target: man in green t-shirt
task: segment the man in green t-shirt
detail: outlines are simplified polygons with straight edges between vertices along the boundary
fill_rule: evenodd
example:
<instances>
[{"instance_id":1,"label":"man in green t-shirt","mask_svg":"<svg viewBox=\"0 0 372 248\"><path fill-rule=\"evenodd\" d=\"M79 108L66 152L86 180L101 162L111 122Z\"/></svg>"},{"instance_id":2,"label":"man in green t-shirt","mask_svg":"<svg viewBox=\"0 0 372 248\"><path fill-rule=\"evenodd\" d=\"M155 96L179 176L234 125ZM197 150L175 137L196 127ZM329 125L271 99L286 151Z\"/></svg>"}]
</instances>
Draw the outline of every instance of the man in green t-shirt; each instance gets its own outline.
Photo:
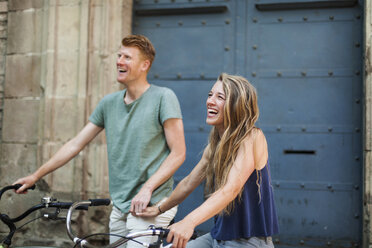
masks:
<instances>
[{"instance_id":1,"label":"man in green t-shirt","mask_svg":"<svg viewBox=\"0 0 372 248\"><path fill-rule=\"evenodd\" d=\"M177 98L171 89L148 84L147 75L155 56L155 49L149 40L141 35L131 35L124 38L117 57L117 81L125 86L125 90L109 94L102 99L90 117L87 125L72 139L68 142L48 161L32 174L15 182L23 185L16 193L21 193L45 175L64 165L74 157L95 137L104 129L106 134L109 168L109 190L114 205L110 218L110 233L124 235L128 232L145 229L151 224L167 226L176 214L176 208L166 212L159 218L145 219L136 215L149 205L155 205L164 200L172 192L173 186L172 176L185 159L185 143L181 111ZM135 242L129 242L127 247L137 247ZM116 238L110 236L110 243L114 242Z\"/></svg>"}]
</instances>

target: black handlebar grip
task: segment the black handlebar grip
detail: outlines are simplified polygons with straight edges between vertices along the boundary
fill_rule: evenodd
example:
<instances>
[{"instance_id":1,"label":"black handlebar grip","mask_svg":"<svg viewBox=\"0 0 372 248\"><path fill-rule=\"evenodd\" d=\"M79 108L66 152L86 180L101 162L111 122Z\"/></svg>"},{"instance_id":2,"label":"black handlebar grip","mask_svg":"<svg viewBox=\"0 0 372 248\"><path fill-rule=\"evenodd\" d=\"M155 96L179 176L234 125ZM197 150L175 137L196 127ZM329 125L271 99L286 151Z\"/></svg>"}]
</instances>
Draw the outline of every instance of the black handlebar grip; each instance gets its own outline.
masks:
<instances>
[{"instance_id":1,"label":"black handlebar grip","mask_svg":"<svg viewBox=\"0 0 372 248\"><path fill-rule=\"evenodd\" d=\"M82 205L76 208L78 210L88 210L88 206L86 205Z\"/></svg>"},{"instance_id":2,"label":"black handlebar grip","mask_svg":"<svg viewBox=\"0 0 372 248\"><path fill-rule=\"evenodd\" d=\"M51 207L65 209L69 209L72 205L74 203L70 202L53 202L48 204L49 206L47 207ZM75 208L78 210L88 210L88 205L82 205Z\"/></svg>"},{"instance_id":3,"label":"black handlebar grip","mask_svg":"<svg viewBox=\"0 0 372 248\"><path fill-rule=\"evenodd\" d=\"M13 188L16 190L17 190L24 185L20 184L16 184L12 186L14 187ZM30 186L32 187L26 188L26 190L31 189L29 190L34 190L36 188L35 183L34 185Z\"/></svg>"},{"instance_id":4,"label":"black handlebar grip","mask_svg":"<svg viewBox=\"0 0 372 248\"><path fill-rule=\"evenodd\" d=\"M91 201L90 207L91 206L105 206L110 205L111 201L110 199L89 199L89 201Z\"/></svg>"},{"instance_id":5,"label":"black handlebar grip","mask_svg":"<svg viewBox=\"0 0 372 248\"><path fill-rule=\"evenodd\" d=\"M5 192L12 189L18 190L21 186L22 188L22 184L17 184L13 185L10 185L5 187L0 190L0 200L2 196L4 192ZM32 185L32 186L27 189L35 189L35 185Z\"/></svg>"}]
</instances>

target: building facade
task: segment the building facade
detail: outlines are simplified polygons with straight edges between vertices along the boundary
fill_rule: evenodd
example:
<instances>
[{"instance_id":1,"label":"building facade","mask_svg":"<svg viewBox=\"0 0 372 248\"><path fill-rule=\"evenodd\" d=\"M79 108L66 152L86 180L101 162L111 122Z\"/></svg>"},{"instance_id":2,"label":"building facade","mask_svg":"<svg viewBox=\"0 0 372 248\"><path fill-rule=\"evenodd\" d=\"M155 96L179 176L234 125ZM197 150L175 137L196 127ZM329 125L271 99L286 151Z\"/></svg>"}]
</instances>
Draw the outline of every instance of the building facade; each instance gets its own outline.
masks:
<instances>
[{"instance_id":1,"label":"building facade","mask_svg":"<svg viewBox=\"0 0 372 248\"><path fill-rule=\"evenodd\" d=\"M370 1L252 0L169 1L131 0L34 0L30 1L10 0L0 2L1 163L0 168L3 186L33 171L50 157L63 144L74 136L85 124L90 114L103 96L121 88L116 82L115 57L122 37L131 33L145 34L152 40L157 51L157 56L149 75L150 82L172 88L179 98L183 112L188 153L185 163L176 174L176 182L191 170L206 142L208 128L204 123L203 109L205 96L221 71L246 76L259 90L261 116L258 125L264 130L269 142L272 175L282 233L274 238L277 247L372 247L372 225L370 221L372 186L372 93L371 62L372 6ZM108 196L105 138L102 134L68 165L46 177L38 184L38 190L23 196L6 195L10 202L22 202L16 208L2 201L2 209L8 207L17 213L42 196L51 194L61 200L74 200ZM27 228L24 236L15 236L19 244L39 243L70 247L62 224L39 222L30 225L41 228ZM108 209L78 216L80 233L107 231ZM178 219L202 201L201 188L179 209ZM51 234L47 231L50 225L57 225L59 231ZM212 222L208 222L200 227L200 231L207 231ZM0 233L6 232L6 228L0 224ZM98 222L94 215L101 216Z\"/></svg>"}]
</instances>

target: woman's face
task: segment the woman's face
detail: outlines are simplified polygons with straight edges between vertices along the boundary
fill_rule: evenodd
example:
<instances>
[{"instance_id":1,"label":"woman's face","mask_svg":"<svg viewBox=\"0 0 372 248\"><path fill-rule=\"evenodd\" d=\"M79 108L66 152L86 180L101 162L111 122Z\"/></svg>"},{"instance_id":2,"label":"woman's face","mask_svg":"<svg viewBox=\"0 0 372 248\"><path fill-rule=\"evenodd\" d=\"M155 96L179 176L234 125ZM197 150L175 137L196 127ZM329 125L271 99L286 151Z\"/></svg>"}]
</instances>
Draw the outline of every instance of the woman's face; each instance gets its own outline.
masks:
<instances>
[{"instance_id":1,"label":"woman's face","mask_svg":"<svg viewBox=\"0 0 372 248\"><path fill-rule=\"evenodd\" d=\"M225 93L223 89L223 84L221 81L217 81L212 88L208 95L208 98L206 102L207 108L207 116L206 123L214 126L218 129L220 133L223 132L224 113L223 109L224 109L225 102L226 96L225 98Z\"/></svg>"}]
</instances>

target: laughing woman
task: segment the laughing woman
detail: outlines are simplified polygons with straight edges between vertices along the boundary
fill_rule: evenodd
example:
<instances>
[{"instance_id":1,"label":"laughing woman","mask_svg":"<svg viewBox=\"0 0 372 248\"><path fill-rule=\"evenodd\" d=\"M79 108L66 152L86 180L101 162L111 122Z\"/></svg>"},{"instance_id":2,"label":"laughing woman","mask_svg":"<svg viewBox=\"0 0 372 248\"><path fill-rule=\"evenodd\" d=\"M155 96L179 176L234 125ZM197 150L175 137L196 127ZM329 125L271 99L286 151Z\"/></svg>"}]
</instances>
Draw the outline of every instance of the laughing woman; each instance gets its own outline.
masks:
<instances>
[{"instance_id":1,"label":"laughing woman","mask_svg":"<svg viewBox=\"0 0 372 248\"><path fill-rule=\"evenodd\" d=\"M243 77L225 74L221 74L209 93L206 103L207 107L207 116L206 123L213 126L210 135L208 145L205 149L202 158L189 175L181 181L168 199L157 206L147 208L140 216L147 217L152 217L162 213L182 202L198 185L205 181L206 201L180 221L172 225L168 237L168 242L172 241L174 248L187 247L198 248L211 247L274 247L271 236L279 232L269 170L267 143L263 132L255 126L259 113L255 88ZM187 243L193 233L195 227L209 219L214 216L214 225L211 232Z\"/></svg>"}]
</instances>

